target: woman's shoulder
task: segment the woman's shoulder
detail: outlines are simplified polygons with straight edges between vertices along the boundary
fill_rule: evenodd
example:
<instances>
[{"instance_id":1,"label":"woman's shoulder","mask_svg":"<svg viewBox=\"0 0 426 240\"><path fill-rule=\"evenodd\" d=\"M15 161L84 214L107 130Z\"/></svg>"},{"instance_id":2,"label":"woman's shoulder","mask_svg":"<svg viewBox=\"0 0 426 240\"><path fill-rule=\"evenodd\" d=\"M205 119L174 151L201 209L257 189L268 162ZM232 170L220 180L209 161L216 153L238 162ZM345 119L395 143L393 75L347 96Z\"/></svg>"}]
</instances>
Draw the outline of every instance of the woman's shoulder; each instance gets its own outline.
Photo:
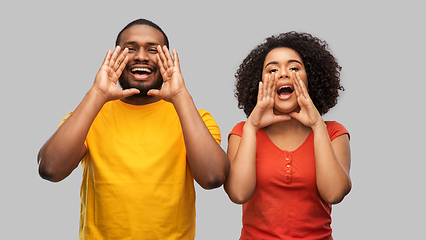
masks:
<instances>
[{"instance_id":1,"label":"woman's shoulder","mask_svg":"<svg viewBox=\"0 0 426 240\"><path fill-rule=\"evenodd\" d=\"M325 121L326 127L327 125L327 130L329 134L331 140L332 140L337 137L344 134L348 134L350 137L349 132L344 126L344 125L336 121Z\"/></svg>"},{"instance_id":2,"label":"woman's shoulder","mask_svg":"<svg viewBox=\"0 0 426 240\"><path fill-rule=\"evenodd\" d=\"M242 135L244 124L245 126L245 121L240 121L242 122L237 123L233 128L229 134L228 137L228 139L230 135L234 134L240 136Z\"/></svg>"}]
</instances>

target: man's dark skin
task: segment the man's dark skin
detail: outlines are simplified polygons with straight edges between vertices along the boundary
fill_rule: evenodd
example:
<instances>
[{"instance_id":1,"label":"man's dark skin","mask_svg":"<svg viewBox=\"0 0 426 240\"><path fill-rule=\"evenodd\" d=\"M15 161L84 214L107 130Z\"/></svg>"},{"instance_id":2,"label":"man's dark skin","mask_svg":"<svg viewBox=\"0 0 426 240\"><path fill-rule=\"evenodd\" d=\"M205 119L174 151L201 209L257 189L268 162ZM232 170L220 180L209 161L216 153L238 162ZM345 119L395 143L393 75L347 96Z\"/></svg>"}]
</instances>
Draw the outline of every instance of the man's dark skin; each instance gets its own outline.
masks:
<instances>
[{"instance_id":1,"label":"man's dark skin","mask_svg":"<svg viewBox=\"0 0 426 240\"><path fill-rule=\"evenodd\" d=\"M229 161L226 154L212 136L203 121L196 108L191 96L185 86L183 77L181 73L178 56L175 50L173 50L173 58L165 45L163 34L156 29L147 25L135 25L123 31L119 45L113 52L109 51L95 78L94 83L81 102L72 114L47 141L40 150L38 155L39 171L41 177L50 181L57 182L63 180L76 168L87 152L84 142L91 125L98 113L106 102L119 99L126 103L136 105L143 105L155 102L161 99L171 102L175 108L181 123L187 154L187 160L191 168L194 177L201 187L208 189L217 188L223 184L229 169ZM151 73L143 75L134 75L131 70L135 67L149 68ZM117 84L121 75L121 80L129 84L130 88L122 90ZM156 84L164 82L161 89L152 89ZM141 93L146 90L146 94Z\"/></svg>"}]
</instances>

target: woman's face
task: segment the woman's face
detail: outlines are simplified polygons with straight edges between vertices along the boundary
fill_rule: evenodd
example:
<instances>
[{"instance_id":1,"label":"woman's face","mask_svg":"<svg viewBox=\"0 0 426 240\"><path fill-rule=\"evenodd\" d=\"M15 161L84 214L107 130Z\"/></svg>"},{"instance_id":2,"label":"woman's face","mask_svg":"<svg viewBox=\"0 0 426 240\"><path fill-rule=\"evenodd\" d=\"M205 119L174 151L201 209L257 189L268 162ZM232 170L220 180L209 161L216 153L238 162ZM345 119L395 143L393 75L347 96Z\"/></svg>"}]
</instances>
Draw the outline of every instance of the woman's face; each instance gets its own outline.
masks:
<instances>
[{"instance_id":1,"label":"woman's face","mask_svg":"<svg viewBox=\"0 0 426 240\"><path fill-rule=\"evenodd\" d=\"M293 81L295 80L295 73L298 72L306 87L308 83L305 68L302 60L298 53L292 49L283 47L280 48L276 48L269 52L265 59L262 74L262 81L266 74L274 75L276 79L276 89L277 93L275 97L275 102L274 109L277 114L281 113L285 114L291 112L300 110L297 102L297 98L294 89Z\"/></svg>"}]
</instances>

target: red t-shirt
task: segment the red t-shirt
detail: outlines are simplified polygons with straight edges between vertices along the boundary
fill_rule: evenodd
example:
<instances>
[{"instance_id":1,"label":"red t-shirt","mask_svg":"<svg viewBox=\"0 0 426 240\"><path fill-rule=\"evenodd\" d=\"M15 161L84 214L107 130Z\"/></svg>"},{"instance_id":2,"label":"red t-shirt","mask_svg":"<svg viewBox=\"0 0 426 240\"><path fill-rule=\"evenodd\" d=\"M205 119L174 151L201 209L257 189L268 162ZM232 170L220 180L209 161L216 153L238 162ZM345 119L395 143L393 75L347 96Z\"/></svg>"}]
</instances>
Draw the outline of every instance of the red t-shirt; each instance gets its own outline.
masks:
<instances>
[{"instance_id":1,"label":"red t-shirt","mask_svg":"<svg viewBox=\"0 0 426 240\"><path fill-rule=\"evenodd\" d=\"M262 128L257 132L256 167L256 188L250 200L243 205L243 226L240 239L332 239L331 218L331 205L322 200L317 189L314 149L314 137L312 131L302 145L293 151L286 151L279 148L271 141ZM331 140L343 134L349 134L343 125L334 122L326 122L328 132ZM233 129L229 135L233 134L241 136L245 122L240 122Z\"/></svg>"}]
</instances>

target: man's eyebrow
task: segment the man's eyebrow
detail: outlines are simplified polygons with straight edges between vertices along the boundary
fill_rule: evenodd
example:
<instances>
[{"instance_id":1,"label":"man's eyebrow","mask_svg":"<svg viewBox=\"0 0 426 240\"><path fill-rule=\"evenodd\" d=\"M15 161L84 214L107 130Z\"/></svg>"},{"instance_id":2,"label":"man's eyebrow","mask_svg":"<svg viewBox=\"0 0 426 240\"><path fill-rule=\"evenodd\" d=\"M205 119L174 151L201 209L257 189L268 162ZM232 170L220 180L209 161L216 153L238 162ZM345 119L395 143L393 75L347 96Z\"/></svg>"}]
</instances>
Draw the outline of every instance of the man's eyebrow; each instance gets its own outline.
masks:
<instances>
[{"instance_id":1,"label":"man's eyebrow","mask_svg":"<svg viewBox=\"0 0 426 240\"><path fill-rule=\"evenodd\" d=\"M129 42L124 42L123 45L134 45L137 43L134 41L127 41Z\"/></svg>"},{"instance_id":2,"label":"man's eyebrow","mask_svg":"<svg viewBox=\"0 0 426 240\"><path fill-rule=\"evenodd\" d=\"M158 42L148 42L147 45L149 45L156 46L161 44Z\"/></svg>"},{"instance_id":3,"label":"man's eyebrow","mask_svg":"<svg viewBox=\"0 0 426 240\"><path fill-rule=\"evenodd\" d=\"M280 64L276 61L272 61L268 63L265 65L265 68L270 65L273 65ZM295 62L298 63L303 66L303 65L300 61L293 59L290 60L286 63L291 63Z\"/></svg>"},{"instance_id":4,"label":"man's eyebrow","mask_svg":"<svg viewBox=\"0 0 426 240\"><path fill-rule=\"evenodd\" d=\"M127 41L129 42L124 42L123 45L135 45L139 44L135 41ZM147 42L149 43L145 43L150 46L156 46L161 44L157 42Z\"/></svg>"}]
</instances>

